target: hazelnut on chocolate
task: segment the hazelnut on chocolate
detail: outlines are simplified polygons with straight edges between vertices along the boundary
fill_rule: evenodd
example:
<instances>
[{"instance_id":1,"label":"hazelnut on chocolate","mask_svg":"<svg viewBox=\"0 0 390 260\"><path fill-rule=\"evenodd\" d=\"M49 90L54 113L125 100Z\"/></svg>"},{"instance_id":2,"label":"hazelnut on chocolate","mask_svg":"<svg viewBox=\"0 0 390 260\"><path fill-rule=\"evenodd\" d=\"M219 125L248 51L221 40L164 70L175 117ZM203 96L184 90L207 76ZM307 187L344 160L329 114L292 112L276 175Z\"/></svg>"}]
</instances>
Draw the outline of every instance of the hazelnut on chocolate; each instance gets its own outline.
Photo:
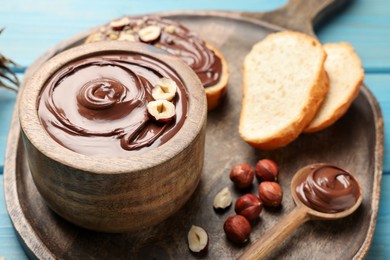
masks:
<instances>
[{"instance_id":1,"label":"hazelnut on chocolate","mask_svg":"<svg viewBox=\"0 0 390 260\"><path fill-rule=\"evenodd\" d=\"M175 111L175 105L172 103L166 100L155 100L157 101L152 101L147 104L147 110L149 114L152 119L158 122L168 122L172 120L175 116L176 112Z\"/></svg>"},{"instance_id":2,"label":"hazelnut on chocolate","mask_svg":"<svg viewBox=\"0 0 390 260\"><path fill-rule=\"evenodd\" d=\"M150 25L139 30L138 34L141 41L147 43L153 42L159 38L161 33L161 29L159 26L155 25Z\"/></svg>"},{"instance_id":3,"label":"hazelnut on chocolate","mask_svg":"<svg viewBox=\"0 0 390 260\"><path fill-rule=\"evenodd\" d=\"M161 78L154 87L152 91L152 95L155 100L165 100L170 101L175 97L177 89L177 85L176 82L169 78Z\"/></svg>"}]
</instances>

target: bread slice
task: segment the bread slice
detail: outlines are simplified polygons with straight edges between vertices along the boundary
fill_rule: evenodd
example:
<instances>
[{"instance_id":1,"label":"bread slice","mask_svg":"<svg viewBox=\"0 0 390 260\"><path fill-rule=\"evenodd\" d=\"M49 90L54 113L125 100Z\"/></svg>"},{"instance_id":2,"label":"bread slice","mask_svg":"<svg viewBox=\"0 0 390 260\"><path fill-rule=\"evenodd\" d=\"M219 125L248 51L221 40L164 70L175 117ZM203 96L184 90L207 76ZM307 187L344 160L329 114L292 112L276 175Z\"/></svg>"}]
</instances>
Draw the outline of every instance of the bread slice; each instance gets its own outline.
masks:
<instances>
[{"instance_id":1,"label":"bread slice","mask_svg":"<svg viewBox=\"0 0 390 260\"><path fill-rule=\"evenodd\" d=\"M364 78L364 72L361 61L351 45L347 43L331 43L323 45L328 57L325 62L325 69L328 75L330 83L330 89L321 107L315 117L303 132L308 133L319 131L331 125L339 119L348 109L358 94Z\"/></svg>"},{"instance_id":2,"label":"bread slice","mask_svg":"<svg viewBox=\"0 0 390 260\"><path fill-rule=\"evenodd\" d=\"M155 16L141 16L137 17L124 17L118 20L113 21L109 24L104 25L98 28L94 31L86 38L85 43L107 40L139 41L137 33L139 28L135 30L129 35L126 31L134 22L144 23L148 20L152 21L154 25L159 26L162 28L161 34L170 34L174 37L175 29L171 32L166 31L167 24L174 28L180 26L182 32L184 32L194 37L193 33L182 25L177 22ZM229 74L228 65L223 55L219 50L208 43L204 41L201 45L211 50L221 61L222 65L221 74L218 82L214 85L205 87L205 90L207 98L208 110L211 110L217 107L222 101L227 89ZM127 24L120 29L112 30L111 23L116 21L123 21ZM163 48L156 42L150 42L150 44ZM176 51L179 53L181 52L180 48ZM193 49L199 49L199 45L197 47Z\"/></svg>"},{"instance_id":3,"label":"bread slice","mask_svg":"<svg viewBox=\"0 0 390 260\"><path fill-rule=\"evenodd\" d=\"M208 109L209 111L216 108L222 101L224 97L227 90L228 81L229 75L229 71L227 62L222 53L217 50L219 49L217 49L208 43L206 43L207 48L208 48L214 52L216 56L220 58L222 65L222 69L220 78L217 84L205 88L205 89L207 100Z\"/></svg>"},{"instance_id":4,"label":"bread slice","mask_svg":"<svg viewBox=\"0 0 390 260\"><path fill-rule=\"evenodd\" d=\"M312 120L325 97L328 90L328 79L324 69L326 54L322 46L316 39L301 33L288 31L271 34L253 46L252 51L245 57L243 68L243 95L239 131L242 138L251 145L259 149L268 150L284 146L293 141Z\"/></svg>"}]
</instances>

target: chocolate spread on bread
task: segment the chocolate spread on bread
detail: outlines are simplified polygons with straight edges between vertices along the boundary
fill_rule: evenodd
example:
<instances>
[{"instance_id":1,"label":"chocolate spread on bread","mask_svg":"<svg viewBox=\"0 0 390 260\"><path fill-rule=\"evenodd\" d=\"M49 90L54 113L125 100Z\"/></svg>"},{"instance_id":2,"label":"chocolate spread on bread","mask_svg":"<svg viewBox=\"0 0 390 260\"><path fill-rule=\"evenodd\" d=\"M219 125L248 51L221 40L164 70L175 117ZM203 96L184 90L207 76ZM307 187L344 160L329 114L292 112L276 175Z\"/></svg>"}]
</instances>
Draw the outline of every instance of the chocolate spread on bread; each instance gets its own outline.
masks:
<instances>
[{"instance_id":1,"label":"chocolate spread on bread","mask_svg":"<svg viewBox=\"0 0 390 260\"><path fill-rule=\"evenodd\" d=\"M198 76L204 87L208 87L216 85L219 81L222 73L222 63L220 58L210 49L209 49L204 41L198 37L198 35L177 22L155 16L140 16L136 17L124 17L100 28L89 37L86 42L92 42L96 41L109 40L139 41L148 43L165 50L170 53L178 57L191 67ZM151 30L144 30L143 32L157 35L153 38L148 37L145 41L140 32L147 27ZM155 27L158 27L156 31Z\"/></svg>"}]
</instances>

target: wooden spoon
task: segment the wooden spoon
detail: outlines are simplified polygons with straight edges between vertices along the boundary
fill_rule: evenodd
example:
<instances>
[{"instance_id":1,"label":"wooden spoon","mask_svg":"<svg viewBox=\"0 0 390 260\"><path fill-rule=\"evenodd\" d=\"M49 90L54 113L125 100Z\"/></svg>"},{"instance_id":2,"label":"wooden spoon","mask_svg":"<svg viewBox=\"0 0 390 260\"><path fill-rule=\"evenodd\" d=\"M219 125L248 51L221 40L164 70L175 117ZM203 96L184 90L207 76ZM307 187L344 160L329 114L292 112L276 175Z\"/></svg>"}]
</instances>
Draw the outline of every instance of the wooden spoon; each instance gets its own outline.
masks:
<instances>
[{"instance_id":1,"label":"wooden spoon","mask_svg":"<svg viewBox=\"0 0 390 260\"><path fill-rule=\"evenodd\" d=\"M362 201L362 195L361 186L356 179L360 193L360 194L355 204L350 209L335 213L325 213L314 210L304 204L298 197L296 190L297 186L302 182L302 178L306 178L307 169L313 166L312 165L308 165L297 172L293 178L291 184L291 193L296 204L295 208L277 224L270 229L259 239L252 244L238 259L263 259L273 250L282 243L284 239L296 229L308 220L314 219L331 220L345 217L353 213L360 205Z\"/></svg>"}]
</instances>

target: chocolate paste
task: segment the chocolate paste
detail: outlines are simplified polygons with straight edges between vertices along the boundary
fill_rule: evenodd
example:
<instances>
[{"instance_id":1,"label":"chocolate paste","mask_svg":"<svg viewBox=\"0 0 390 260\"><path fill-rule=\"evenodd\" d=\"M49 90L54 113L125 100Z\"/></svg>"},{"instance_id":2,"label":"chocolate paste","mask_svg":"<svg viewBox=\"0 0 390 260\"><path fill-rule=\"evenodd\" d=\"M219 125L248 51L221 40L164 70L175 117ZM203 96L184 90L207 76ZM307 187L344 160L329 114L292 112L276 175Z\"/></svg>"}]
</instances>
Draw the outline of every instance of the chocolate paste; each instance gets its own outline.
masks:
<instances>
[{"instance_id":1,"label":"chocolate paste","mask_svg":"<svg viewBox=\"0 0 390 260\"><path fill-rule=\"evenodd\" d=\"M348 172L342 169L332 165L323 164L319 164L311 167L306 170L306 173L302 174L301 182L296 189L296 193L301 201L310 208L325 213L334 213L343 211L348 209L355 205L356 202L360 196L360 191L359 186L355 178Z\"/></svg>"},{"instance_id":2,"label":"chocolate paste","mask_svg":"<svg viewBox=\"0 0 390 260\"><path fill-rule=\"evenodd\" d=\"M151 58L137 54L122 55L118 54L96 56L76 61L63 67L50 78L44 87L38 100L38 113L41 123L52 138L58 143L71 150L85 155L116 156L124 157L159 146L167 141L177 133L183 124L187 115L188 98L182 82L173 70L161 62ZM176 118L169 123L161 123L155 122L149 118L146 106L148 102L153 100L151 93L153 88L161 77L170 78L175 81L178 87L176 95L172 101L176 108Z\"/></svg>"},{"instance_id":3,"label":"chocolate paste","mask_svg":"<svg viewBox=\"0 0 390 260\"><path fill-rule=\"evenodd\" d=\"M150 44L163 49L172 54L180 58L193 69L200 79L204 87L213 86L219 82L222 72L222 65L221 60L213 51L208 48L203 40L199 38L197 34L191 31L179 23L166 19L154 16L146 17L128 17L128 25L119 28L111 28L110 25L103 27L95 34L97 34L92 41L109 40L122 40L141 41L138 34L140 29L153 25L162 28L160 37L154 41L150 42ZM121 38L121 34L125 34L126 38ZM129 39L128 35L133 35L134 37Z\"/></svg>"}]
</instances>

